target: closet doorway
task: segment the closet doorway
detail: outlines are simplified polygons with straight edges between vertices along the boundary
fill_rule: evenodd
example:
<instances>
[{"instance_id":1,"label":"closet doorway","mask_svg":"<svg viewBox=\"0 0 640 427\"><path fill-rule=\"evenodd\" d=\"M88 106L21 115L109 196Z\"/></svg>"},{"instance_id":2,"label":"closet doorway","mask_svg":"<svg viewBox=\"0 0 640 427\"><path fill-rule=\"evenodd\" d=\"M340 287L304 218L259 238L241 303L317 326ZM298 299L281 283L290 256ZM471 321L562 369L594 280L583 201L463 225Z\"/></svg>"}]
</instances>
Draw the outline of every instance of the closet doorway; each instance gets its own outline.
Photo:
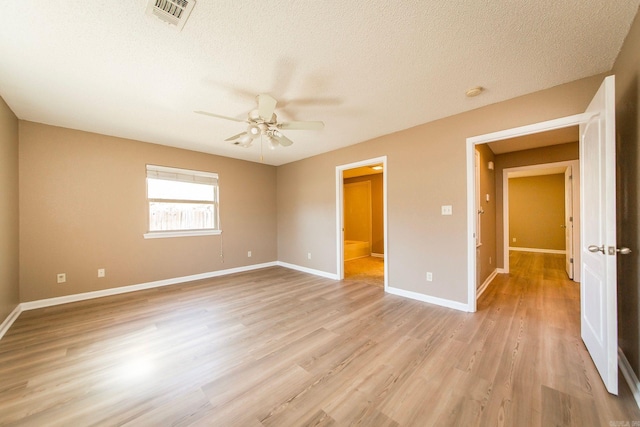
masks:
<instances>
[{"instance_id":1,"label":"closet doorway","mask_svg":"<svg viewBox=\"0 0 640 427\"><path fill-rule=\"evenodd\" d=\"M336 167L336 181L337 207L338 275L340 279L359 281L372 285L386 288L388 258L386 232L386 157L383 157Z\"/></svg>"}]
</instances>

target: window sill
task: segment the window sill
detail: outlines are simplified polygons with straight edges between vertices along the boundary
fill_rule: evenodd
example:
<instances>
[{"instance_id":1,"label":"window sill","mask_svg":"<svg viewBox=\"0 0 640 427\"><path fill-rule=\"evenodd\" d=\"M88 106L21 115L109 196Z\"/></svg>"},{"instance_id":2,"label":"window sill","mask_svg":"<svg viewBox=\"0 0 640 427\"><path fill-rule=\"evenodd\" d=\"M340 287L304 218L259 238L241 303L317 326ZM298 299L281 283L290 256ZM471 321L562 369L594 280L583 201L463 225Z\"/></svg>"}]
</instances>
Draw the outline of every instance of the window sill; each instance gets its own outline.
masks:
<instances>
[{"instance_id":1,"label":"window sill","mask_svg":"<svg viewBox=\"0 0 640 427\"><path fill-rule=\"evenodd\" d=\"M222 230L185 230L181 231L160 231L148 232L143 235L145 239L165 238L182 237L198 236L213 235L220 235L222 232Z\"/></svg>"}]
</instances>

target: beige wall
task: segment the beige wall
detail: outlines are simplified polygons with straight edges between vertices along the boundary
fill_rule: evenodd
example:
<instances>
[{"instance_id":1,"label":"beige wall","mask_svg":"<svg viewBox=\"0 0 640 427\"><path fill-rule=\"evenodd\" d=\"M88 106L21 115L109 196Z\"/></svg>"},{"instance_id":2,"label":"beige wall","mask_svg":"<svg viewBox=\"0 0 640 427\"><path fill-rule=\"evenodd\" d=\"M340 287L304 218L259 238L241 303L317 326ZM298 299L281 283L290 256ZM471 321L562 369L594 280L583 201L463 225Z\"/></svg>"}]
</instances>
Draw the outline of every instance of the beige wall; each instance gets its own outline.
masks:
<instances>
[{"instance_id":1,"label":"beige wall","mask_svg":"<svg viewBox=\"0 0 640 427\"><path fill-rule=\"evenodd\" d=\"M504 268L504 233L503 210L503 170L509 168L543 164L574 160L579 159L579 144L576 142L515 152L496 155L496 238L497 264L498 268Z\"/></svg>"},{"instance_id":2,"label":"beige wall","mask_svg":"<svg viewBox=\"0 0 640 427\"><path fill-rule=\"evenodd\" d=\"M640 228L639 224L640 198L640 149L640 111L638 107L640 96L640 17L636 16L635 20L612 70L616 77L616 98L617 160L618 171L617 178L617 245L631 248L633 252L627 256L618 256L618 317L619 345L637 375L640 376L640 269Z\"/></svg>"},{"instance_id":3,"label":"beige wall","mask_svg":"<svg viewBox=\"0 0 640 427\"><path fill-rule=\"evenodd\" d=\"M18 197L18 120L2 98L0 98L0 242L0 325L19 303L19 263L18 259L19 243L18 228L19 224Z\"/></svg>"},{"instance_id":4,"label":"beige wall","mask_svg":"<svg viewBox=\"0 0 640 427\"><path fill-rule=\"evenodd\" d=\"M281 166L277 169L278 189L278 256L281 261L336 274L336 232L335 171L337 166L387 155L388 244L387 262L390 286L404 290L464 303L467 299L466 138L473 136L584 112L604 77L599 75L439 120L338 150ZM453 205L453 216L441 216L441 205ZM433 282L425 282L426 271L433 271ZM307 251L314 255L307 260Z\"/></svg>"},{"instance_id":5,"label":"beige wall","mask_svg":"<svg viewBox=\"0 0 640 427\"><path fill-rule=\"evenodd\" d=\"M495 170L495 156L489 147L485 144L476 146L476 149L480 155L480 199L481 207L484 212L481 217L481 246L477 248L477 274L476 286L480 287L496 268L496 215ZM489 169L488 162L494 162L494 170ZM485 200L487 195L489 195L489 201Z\"/></svg>"},{"instance_id":6,"label":"beige wall","mask_svg":"<svg viewBox=\"0 0 640 427\"><path fill-rule=\"evenodd\" d=\"M277 260L276 235L276 167L102 135L21 121L19 127L20 205L20 294L22 302L185 276ZM217 172L220 178L220 209L222 236L208 236L154 239L144 239L143 235L147 230L145 167L147 163L189 169ZM67 273L67 283L56 284L56 273ZM106 268L106 278L97 278L97 268ZM220 258L221 237L224 241L224 264ZM252 251L252 258L247 258L247 251Z\"/></svg>"},{"instance_id":7,"label":"beige wall","mask_svg":"<svg viewBox=\"0 0 640 427\"><path fill-rule=\"evenodd\" d=\"M371 217L372 213L371 198L371 188L370 181L362 181L364 182L344 183L344 228L345 240L364 242L371 244Z\"/></svg>"},{"instance_id":8,"label":"beige wall","mask_svg":"<svg viewBox=\"0 0 640 427\"><path fill-rule=\"evenodd\" d=\"M379 254L384 254L384 220L383 197L383 174L373 174L364 176L344 179L344 184L357 182L368 181L371 183L372 227L371 233L372 237L372 253Z\"/></svg>"},{"instance_id":9,"label":"beige wall","mask_svg":"<svg viewBox=\"0 0 640 427\"><path fill-rule=\"evenodd\" d=\"M565 223L565 190L564 174L545 175L516 178L510 178L508 182L509 188L509 241L511 247L540 249L565 250L565 231L561 226Z\"/></svg>"}]
</instances>

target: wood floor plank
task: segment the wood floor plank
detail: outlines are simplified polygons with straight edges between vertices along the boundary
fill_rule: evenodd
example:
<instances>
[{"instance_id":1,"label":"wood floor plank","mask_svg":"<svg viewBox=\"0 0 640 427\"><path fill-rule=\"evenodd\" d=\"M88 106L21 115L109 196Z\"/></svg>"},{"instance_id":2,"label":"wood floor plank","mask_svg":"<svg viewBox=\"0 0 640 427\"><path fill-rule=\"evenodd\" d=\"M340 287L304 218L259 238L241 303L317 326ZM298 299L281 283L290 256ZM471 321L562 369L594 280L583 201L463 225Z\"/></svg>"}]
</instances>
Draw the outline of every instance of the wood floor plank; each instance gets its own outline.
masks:
<instances>
[{"instance_id":1,"label":"wood floor plank","mask_svg":"<svg viewBox=\"0 0 640 427\"><path fill-rule=\"evenodd\" d=\"M430 426L449 425L607 425L640 421L640 411L622 379L619 398L608 394L580 338L579 285L565 278L563 255L512 252L510 274L498 275L479 299L477 313L465 313L388 294L360 274L339 282L279 267L275 267L211 279L23 312L0 342L0 425L75 425L286 426L321 425Z\"/></svg>"}]
</instances>

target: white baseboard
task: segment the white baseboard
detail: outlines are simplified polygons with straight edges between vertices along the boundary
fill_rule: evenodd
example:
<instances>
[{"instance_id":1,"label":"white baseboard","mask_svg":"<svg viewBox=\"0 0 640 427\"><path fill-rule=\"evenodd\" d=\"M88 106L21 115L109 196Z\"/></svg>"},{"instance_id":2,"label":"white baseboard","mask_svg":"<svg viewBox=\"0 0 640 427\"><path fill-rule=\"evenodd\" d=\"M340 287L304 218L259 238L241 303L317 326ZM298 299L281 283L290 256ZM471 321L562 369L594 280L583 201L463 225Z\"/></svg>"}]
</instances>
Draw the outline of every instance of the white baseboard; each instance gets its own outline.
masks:
<instances>
[{"instance_id":1,"label":"white baseboard","mask_svg":"<svg viewBox=\"0 0 640 427\"><path fill-rule=\"evenodd\" d=\"M503 274L505 273L505 269L503 268L496 268L497 275L498 274Z\"/></svg>"},{"instance_id":2,"label":"white baseboard","mask_svg":"<svg viewBox=\"0 0 640 427\"><path fill-rule=\"evenodd\" d=\"M323 271L301 266L280 261L276 261L276 265L287 268L310 274L326 278L335 280L339 280L337 273L330 273Z\"/></svg>"},{"instance_id":3,"label":"white baseboard","mask_svg":"<svg viewBox=\"0 0 640 427\"><path fill-rule=\"evenodd\" d=\"M19 316L21 312L31 310L74 302L115 295L171 285L221 276L243 272L275 266L280 266L331 279L338 280L336 274L321 271L278 261L270 262L203 273L125 286L101 290L32 301L24 302L18 305L8 317L4 320L0 326L0 339L2 337Z\"/></svg>"},{"instance_id":4,"label":"white baseboard","mask_svg":"<svg viewBox=\"0 0 640 427\"><path fill-rule=\"evenodd\" d=\"M198 274L167 279L139 284L82 293L27 302L21 303L21 310L23 311L58 305L73 302L137 291L147 289L165 286L210 278L274 266L278 264L275 262L270 262L266 263L258 264Z\"/></svg>"},{"instance_id":5,"label":"white baseboard","mask_svg":"<svg viewBox=\"0 0 640 427\"><path fill-rule=\"evenodd\" d=\"M559 254L566 254L566 250L541 249L537 248L514 247L510 246L509 249L511 251L520 251L531 252L540 253Z\"/></svg>"},{"instance_id":6,"label":"white baseboard","mask_svg":"<svg viewBox=\"0 0 640 427\"><path fill-rule=\"evenodd\" d=\"M2 338L22 312L21 304L18 304L14 309L0 325L0 339Z\"/></svg>"},{"instance_id":7,"label":"white baseboard","mask_svg":"<svg viewBox=\"0 0 640 427\"><path fill-rule=\"evenodd\" d=\"M425 302L444 307L458 310L468 312L470 311L467 304L441 298L431 296L415 292L392 287L388 286L386 289L386 292L396 295L420 301Z\"/></svg>"},{"instance_id":8,"label":"white baseboard","mask_svg":"<svg viewBox=\"0 0 640 427\"><path fill-rule=\"evenodd\" d=\"M83 293L26 302L19 304L0 326L0 339L22 312L26 311L80 301L149 289L188 282L275 266L279 266L330 279L340 280L336 274L279 261L271 262L240 267L168 279ZM462 311L469 311L466 304L391 287L387 287L386 291L389 293Z\"/></svg>"},{"instance_id":9,"label":"white baseboard","mask_svg":"<svg viewBox=\"0 0 640 427\"><path fill-rule=\"evenodd\" d=\"M618 359L619 367L632 393L638 407L640 408L640 383L628 360L619 346L618 349Z\"/></svg>"},{"instance_id":10,"label":"white baseboard","mask_svg":"<svg viewBox=\"0 0 640 427\"><path fill-rule=\"evenodd\" d=\"M374 257L380 258L384 258L384 254L375 253L371 253L371 256Z\"/></svg>"},{"instance_id":11,"label":"white baseboard","mask_svg":"<svg viewBox=\"0 0 640 427\"><path fill-rule=\"evenodd\" d=\"M477 290L476 293L476 299L480 297L482 294L487 288L494 278L496 277L498 273L498 269L494 269L494 270L487 278Z\"/></svg>"}]
</instances>

